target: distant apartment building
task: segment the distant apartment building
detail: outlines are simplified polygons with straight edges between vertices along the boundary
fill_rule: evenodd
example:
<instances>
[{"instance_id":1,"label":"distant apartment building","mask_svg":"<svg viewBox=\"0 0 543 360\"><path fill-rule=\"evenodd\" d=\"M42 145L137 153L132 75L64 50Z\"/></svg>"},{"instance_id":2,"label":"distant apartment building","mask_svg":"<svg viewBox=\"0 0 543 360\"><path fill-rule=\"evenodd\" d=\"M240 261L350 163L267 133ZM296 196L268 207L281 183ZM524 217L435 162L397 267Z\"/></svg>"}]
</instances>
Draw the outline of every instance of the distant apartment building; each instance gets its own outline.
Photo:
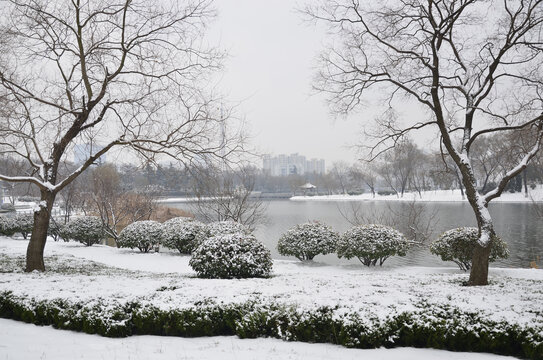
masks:
<instances>
[{"instance_id":1,"label":"distant apartment building","mask_svg":"<svg viewBox=\"0 0 543 360\"><path fill-rule=\"evenodd\" d=\"M285 176L297 174L299 175L316 173L315 174L325 174L325 163L324 159L314 159L307 160L305 156L296 153L288 155L282 154L277 156L265 155L263 158L263 170L273 176Z\"/></svg>"},{"instance_id":2,"label":"distant apartment building","mask_svg":"<svg viewBox=\"0 0 543 360\"><path fill-rule=\"evenodd\" d=\"M80 165L89 159L89 157L95 154L104 148L103 146L97 144L91 143L87 143L83 144L76 144L74 147L74 165ZM102 154L94 163L100 165L106 163L106 156Z\"/></svg>"}]
</instances>

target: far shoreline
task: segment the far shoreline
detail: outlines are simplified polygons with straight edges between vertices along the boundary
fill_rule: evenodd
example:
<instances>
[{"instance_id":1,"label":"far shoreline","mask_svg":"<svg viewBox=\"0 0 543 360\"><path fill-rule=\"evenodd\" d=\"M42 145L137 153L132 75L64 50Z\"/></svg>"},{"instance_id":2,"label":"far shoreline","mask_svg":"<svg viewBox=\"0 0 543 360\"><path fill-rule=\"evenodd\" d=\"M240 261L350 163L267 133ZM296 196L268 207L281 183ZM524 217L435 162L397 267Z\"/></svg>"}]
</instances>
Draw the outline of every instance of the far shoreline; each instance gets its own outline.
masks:
<instances>
[{"instance_id":1,"label":"far shoreline","mask_svg":"<svg viewBox=\"0 0 543 360\"><path fill-rule=\"evenodd\" d=\"M418 192L405 192L403 196L399 195L383 195L367 193L356 195L341 194L333 195L292 196L289 200L294 201L374 201L417 202L434 202L438 203L463 202L467 202L467 198L462 198L459 188L454 190L437 190L423 191L419 194ZM539 187L528 192L527 198L524 192L512 193L504 193L499 198L493 199L491 203L543 203L543 189Z\"/></svg>"}]
</instances>

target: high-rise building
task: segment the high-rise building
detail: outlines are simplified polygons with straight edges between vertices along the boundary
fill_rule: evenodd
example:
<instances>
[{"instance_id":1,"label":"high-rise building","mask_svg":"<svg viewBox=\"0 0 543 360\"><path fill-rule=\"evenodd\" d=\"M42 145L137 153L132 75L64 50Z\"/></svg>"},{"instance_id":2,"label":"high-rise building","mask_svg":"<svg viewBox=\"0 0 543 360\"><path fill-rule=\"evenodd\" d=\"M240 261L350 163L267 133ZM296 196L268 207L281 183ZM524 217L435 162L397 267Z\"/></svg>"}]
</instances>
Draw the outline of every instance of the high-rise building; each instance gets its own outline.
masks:
<instances>
[{"instance_id":1,"label":"high-rise building","mask_svg":"<svg viewBox=\"0 0 543 360\"><path fill-rule=\"evenodd\" d=\"M315 159L307 160L305 156L296 153L288 155L282 154L277 156L265 155L263 158L263 170L273 176L285 176L297 174L299 175L315 173L318 174L325 174L325 163L324 159Z\"/></svg>"}]
</instances>

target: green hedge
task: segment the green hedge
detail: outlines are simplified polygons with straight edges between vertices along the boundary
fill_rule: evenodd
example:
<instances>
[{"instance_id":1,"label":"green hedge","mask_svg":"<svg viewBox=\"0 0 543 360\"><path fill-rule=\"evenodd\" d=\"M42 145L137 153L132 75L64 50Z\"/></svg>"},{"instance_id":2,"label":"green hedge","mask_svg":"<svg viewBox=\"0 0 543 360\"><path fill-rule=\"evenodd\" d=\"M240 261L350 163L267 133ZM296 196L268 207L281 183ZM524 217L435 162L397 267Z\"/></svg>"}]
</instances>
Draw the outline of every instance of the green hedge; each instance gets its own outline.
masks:
<instances>
[{"instance_id":1,"label":"green hedge","mask_svg":"<svg viewBox=\"0 0 543 360\"><path fill-rule=\"evenodd\" d=\"M299 311L292 307L273 305L262 305L257 301L240 304L221 305L212 303L196 304L190 308L164 311L152 306L143 306L135 302L114 305L109 301L98 299L89 304L75 303L60 299L41 301L16 296L9 292L1 292L0 297L0 317L24 321L38 325L51 325L55 328L73 330L110 337L124 337L132 335L159 335L188 337L230 335L237 335L241 338L272 337L292 341L300 341L316 343L330 343L358 348L399 347L403 346L492 353L532 359L543 359L543 329L539 327L521 327L503 322L493 322L475 313L465 312L460 309L443 305L428 304L419 311L399 314L385 320L369 315L365 317L357 313L338 314L334 308L323 307L310 311Z\"/></svg>"}]
</instances>

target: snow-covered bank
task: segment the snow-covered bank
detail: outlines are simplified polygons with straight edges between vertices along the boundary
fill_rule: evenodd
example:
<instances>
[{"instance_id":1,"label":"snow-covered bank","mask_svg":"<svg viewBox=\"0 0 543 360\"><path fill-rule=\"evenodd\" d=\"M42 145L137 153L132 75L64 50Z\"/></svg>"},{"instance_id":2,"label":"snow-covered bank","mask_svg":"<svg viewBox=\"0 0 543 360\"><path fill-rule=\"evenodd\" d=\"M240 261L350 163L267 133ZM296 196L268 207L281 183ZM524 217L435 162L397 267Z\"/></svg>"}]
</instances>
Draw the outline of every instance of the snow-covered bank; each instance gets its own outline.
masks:
<instances>
[{"instance_id":1,"label":"snow-covered bank","mask_svg":"<svg viewBox=\"0 0 543 360\"><path fill-rule=\"evenodd\" d=\"M508 323L543 327L543 302L543 270L527 269L490 269L490 285L485 287L464 287L460 285L468 275L454 268L375 268L370 269L360 266L331 266L317 263L306 264L296 261L274 260L274 276L268 279L244 279L240 280L198 279L188 265L189 257L170 253L143 254L133 251L102 246L86 247L80 244L49 241L46 248L46 265L50 271L43 273L22 273L27 241L0 237L0 292L11 291L14 295L37 300L66 299L70 301L91 302L98 298L121 304L134 300L166 310L191 307L198 303L237 304L252 301L281 304L304 310L311 310L324 306L337 307L337 312L368 314L381 319L406 311L416 311L426 306L452 306L476 313L494 321L507 321Z\"/></svg>"},{"instance_id":2,"label":"snow-covered bank","mask_svg":"<svg viewBox=\"0 0 543 360\"><path fill-rule=\"evenodd\" d=\"M362 350L358 349L349 349L336 345L289 342L273 339L241 339L232 336L216 337L185 338L150 336L134 336L122 339L114 339L39 326L0 318L0 358L7 360L46 359L64 360L81 359L129 359L133 360L156 359L195 359L250 360L254 359L267 360L302 359L311 360L328 359L332 360L367 359L392 360L428 360L438 358L442 360L471 360L514 359L509 357L478 353L454 352L440 350L407 348Z\"/></svg>"},{"instance_id":3,"label":"snow-covered bank","mask_svg":"<svg viewBox=\"0 0 543 360\"><path fill-rule=\"evenodd\" d=\"M375 197L370 193L366 193L359 195L331 195L309 196L294 196L289 199L293 201L404 201L409 202L413 201L430 202L462 202L467 200L462 198L460 190L440 190L424 191L420 194L417 192L404 193L403 197L395 195L380 195L376 194ZM502 194L499 198L494 199L492 202L526 203L539 202L543 202L543 189L540 185L538 188L529 191L528 197L523 193L511 193L507 192Z\"/></svg>"}]
</instances>

